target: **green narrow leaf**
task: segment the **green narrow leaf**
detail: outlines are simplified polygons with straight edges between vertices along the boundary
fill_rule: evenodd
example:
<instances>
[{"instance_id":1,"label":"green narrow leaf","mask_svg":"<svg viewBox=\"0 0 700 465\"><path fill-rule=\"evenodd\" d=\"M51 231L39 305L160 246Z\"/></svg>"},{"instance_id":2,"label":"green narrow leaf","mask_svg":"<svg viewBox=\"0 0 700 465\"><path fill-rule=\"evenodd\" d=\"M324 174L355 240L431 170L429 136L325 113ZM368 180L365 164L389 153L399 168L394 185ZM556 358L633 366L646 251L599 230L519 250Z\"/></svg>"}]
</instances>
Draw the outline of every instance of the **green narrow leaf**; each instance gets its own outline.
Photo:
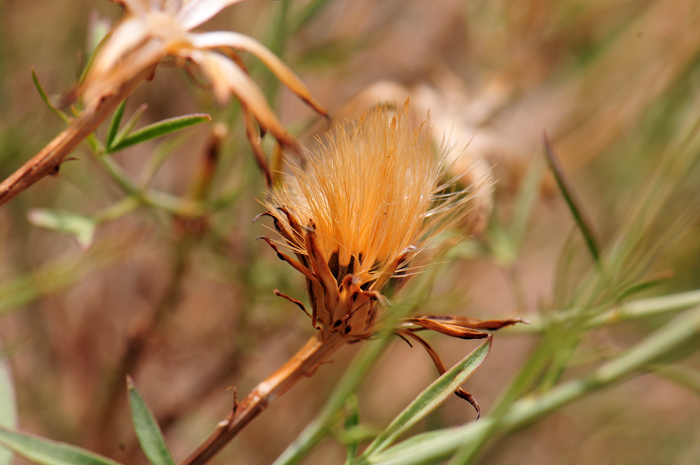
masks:
<instances>
[{"instance_id":1,"label":"green narrow leaf","mask_svg":"<svg viewBox=\"0 0 700 465\"><path fill-rule=\"evenodd\" d=\"M350 395L346 401L345 410L346 408L345 429L346 431L357 427L360 423L359 409L356 397L354 395ZM359 439L350 440L346 445L347 453L346 465L348 465L352 463L356 457L359 445Z\"/></svg>"},{"instance_id":2,"label":"green narrow leaf","mask_svg":"<svg viewBox=\"0 0 700 465\"><path fill-rule=\"evenodd\" d=\"M79 78L78 83L80 86L84 82L92 68L97 58L101 52L105 45L111 37L113 32L109 31L109 27L108 26L105 31L97 30L94 31L96 36L102 36L98 43L93 47L93 44L88 44L90 48L94 48ZM101 25L95 29L102 28L102 25ZM93 40L96 38L92 36Z\"/></svg>"},{"instance_id":3,"label":"green narrow leaf","mask_svg":"<svg viewBox=\"0 0 700 465\"><path fill-rule=\"evenodd\" d=\"M96 226L95 221L91 218L85 216L77 215L67 212L63 212L46 209L32 209L28 214L28 220L34 225L42 227L74 236L83 250L89 249L93 243Z\"/></svg>"},{"instance_id":4,"label":"green narrow leaf","mask_svg":"<svg viewBox=\"0 0 700 465\"><path fill-rule=\"evenodd\" d=\"M9 366L5 361L0 360L0 427L4 427L10 429L16 428L17 416L15 394L11 376ZM10 465L13 455L9 450L0 449L0 465Z\"/></svg>"},{"instance_id":5,"label":"green narrow leaf","mask_svg":"<svg viewBox=\"0 0 700 465\"><path fill-rule=\"evenodd\" d=\"M122 120L126 104L126 100L123 100L115 111L110 124L106 138L105 143L105 147L112 147L116 136L117 136Z\"/></svg>"},{"instance_id":6,"label":"green narrow leaf","mask_svg":"<svg viewBox=\"0 0 700 465\"><path fill-rule=\"evenodd\" d=\"M189 134L184 133L158 144L158 146L153 150L152 155L143 171L139 184L141 190L146 191L150 188L153 179L163 164L174 152L178 147L182 146L183 142L189 137Z\"/></svg>"},{"instance_id":7,"label":"green narrow leaf","mask_svg":"<svg viewBox=\"0 0 700 465\"><path fill-rule=\"evenodd\" d=\"M427 388L407 407L395 418L385 431L380 434L368 447L364 452L362 456L369 457L380 452L385 449L399 436L436 408L464 382L483 362L490 351L492 339L490 336L486 341L479 346L461 361L441 376Z\"/></svg>"},{"instance_id":8,"label":"green narrow leaf","mask_svg":"<svg viewBox=\"0 0 700 465\"><path fill-rule=\"evenodd\" d=\"M637 283L631 285L621 290L617 297L617 302L622 301L635 294L643 292L651 288L658 286L673 277L673 271L667 270L655 274Z\"/></svg>"},{"instance_id":9,"label":"green narrow leaf","mask_svg":"<svg viewBox=\"0 0 700 465\"><path fill-rule=\"evenodd\" d=\"M112 152L118 151L136 144L160 137L190 126L191 126L212 120L210 116L206 114L193 114L167 119L147 126L117 141L114 145L110 147L109 151Z\"/></svg>"},{"instance_id":10,"label":"green narrow leaf","mask_svg":"<svg viewBox=\"0 0 700 465\"><path fill-rule=\"evenodd\" d=\"M143 450L150 463L154 465L175 465L171 455L165 443L160 429L155 419L132 382L134 381L129 377L127 381L128 394L132 413L132 419L137 436Z\"/></svg>"},{"instance_id":11,"label":"green narrow leaf","mask_svg":"<svg viewBox=\"0 0 700 465\"><path fill-rule=\"evenodd\" d=\"M70 118L64 113L57 108L51 103L49 98L43 87L39 81L35 71L32 66L31 71L33 82L42 100L60 119L66 123L70 123Z\"/></svg>"},{"instance_id":12,"label":"green narrow leaf","mask_svg":"<svg viewBox=\"0 0 700 465\"><path fill-rule=\"evenodd\" d=\"M0 427L0 444L22 457L34 463L41 465L120 465L116 462L78 447L15 431Z\"/></svg>"},{"instance_id":13,"label":"green narrow leaf","mask_svg":"<svg viewBox=\"0 0 700 465\"><path fill-rule=\"evenodd\" d=\"M589 251L595 262L599 264L600 258L600 249L592 222L589 217L573 187L566 175L551 145L548 135L545 133L543 137L546 159L569 209L583 236Z\"/></svg>"},{"instance_id":14,"label":"green narrow leaf","mask_svg":"<svg viewBox=\"0 0 700 465\"><path fill-rule=\"evenodd\" d=\"M148 107L148 105L144 103L145 104L140 105L129 119L124 125L121 131L118 132L113 141L113 145L107 145L105 151L108 154L116 151L114 146L119 144L129 135L136 125L145 111Z\"/></svg>"}]
</instances>

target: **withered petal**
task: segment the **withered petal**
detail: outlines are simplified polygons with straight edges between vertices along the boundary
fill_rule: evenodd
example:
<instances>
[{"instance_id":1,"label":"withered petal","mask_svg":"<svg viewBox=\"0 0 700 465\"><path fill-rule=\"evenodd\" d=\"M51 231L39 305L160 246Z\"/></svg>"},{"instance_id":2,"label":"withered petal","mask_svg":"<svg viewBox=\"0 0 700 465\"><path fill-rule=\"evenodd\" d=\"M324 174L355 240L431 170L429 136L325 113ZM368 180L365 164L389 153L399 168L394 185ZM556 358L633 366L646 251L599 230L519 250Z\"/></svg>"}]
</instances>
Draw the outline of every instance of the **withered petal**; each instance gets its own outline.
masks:
<instances>
[{"instance_id":1,"label":"withered petal","mask_svg":"<svg viewBox=\"0 0 700 465\"><path fill-rule=\"evenodd\" d=\"M437 321L438 322L467 328L478 329L496 330L519 323L530 324L527 320L520 318L483 320L462 316L440 315L422 315L414 318Z\"/></svg>"},{"instance_id":2,"label":"withered petal","mask_svg":"<svg viewBox=\"0 0 700 465\"><path fill-rule=\"evenodd\" d=\"M481 331L452 324L439 322L428 318L410 318L403 321L406 323L418 326L425 329L435 331L448 336L463 339L481 339L489 337L489 334Z\"/></svg>"},{"instance_id":3,"label":"withered petal","mask_svg":"<svg viewBox=\"0 0 700 465\"><path fill-rule=\"evenodd\" d=\"M228 6L244 0L189 0L177 14L177 18L185 29L190 30L202 24L214 16Z\"/></svg>"},{"instance_id":4,"label":"withered petal","mask_svg":"<svg viewBox=\"0 0 700 465\"><path fill-rule=\"evenodd\" d=\"M226 31L217 31L197 34L193 39L193 44L198 48L206 48L229 47L240 50L244 50L249 52L257 57L272 71L275 76L295 94L320 114L327 117L328 113L312 96L309 90L304 84L288 66L273 53L259 42L252 38L239 33Z\"/></svg>"},{"instance_id":5,"label":"withered petal","mask_svg":"<svg viewBox=\"0 0 700 465\"><path fill-rule=\"evenodd\" d=\"M301 151L298 143L287 131L270 108L265 97L249 76L229 59L218 53L210 51L188 50L183 50L179 52L181 56L189 57L201 66L202 70L212 83L216 98L225 103L231 94L235 95L253 114L261 127L269 130L279 142L297 152Z\"/></svg>"},{"instance_id":6,"label":"withered petal","mask_svg":"<svg viewBox=\"0 0 700 465\"><path fill-rule=\"evenodd\" d=\"M261 144L261 141L255 127L255 122L251 113L243 103L241 107L243 113L246 131L246 135L251 146L257 163L264 176L267 187L272 187L272 176L268 162Z\"/></svg>"}]
</instances>

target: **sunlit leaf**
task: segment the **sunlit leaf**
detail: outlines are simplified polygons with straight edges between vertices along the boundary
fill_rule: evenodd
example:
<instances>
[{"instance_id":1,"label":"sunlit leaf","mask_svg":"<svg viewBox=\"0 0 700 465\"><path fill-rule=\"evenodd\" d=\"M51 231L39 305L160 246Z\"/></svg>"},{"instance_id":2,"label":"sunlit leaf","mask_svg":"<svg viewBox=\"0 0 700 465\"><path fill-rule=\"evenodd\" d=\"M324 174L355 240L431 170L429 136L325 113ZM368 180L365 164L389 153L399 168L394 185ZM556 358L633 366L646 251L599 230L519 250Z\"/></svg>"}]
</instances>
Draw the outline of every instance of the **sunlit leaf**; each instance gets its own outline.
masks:
<instances>
[{"instance_id":1,"label":"sunlit leaf","mask_svg":"<svg viewBox=\"0 0 700 465\"><path fill-rule=\"evenodd\" d=\"M119 128L121 124L126 104L126 100L124 100L118 107L115 111L111 121L106 138L105 143L106 147L112 147L115 139L119 131Z\"/></svg>"},{"instance_id":2,"label":"sunlit leaf","mask_svg":"<svg viewBox=\"0 0 700 465\"><path fill-rule=\"evenodd\" d=\"M144 453L152 465L174 465L174 462L162 436L160 429L155 419L135 387L130 377L128 380L128 392L132 415L132 419L137 436Z\"/></svg>"},{"instance_id":3,"label":"sunlit leaf","mask_svg":"<svg viewBox=\"0 0 700 465\"><path fill-rule=\"evenodd\" d=\"M598 263L600 259L600 248L591 219L584 208L582 203L563 169L546 133L543 137L546 159L564 199L584 238L589 251L593 259Z\"/></svg>"},{"instance_id":4,"label":"sunlit leaf","mask_svg":"<svg viewBox=\"0 0 700 465\"><path fill-rule=\"evenodd\" d=\"M68 116L53 105L43 87L39 81L35 71L32 66L31 70L33 82L42 100L60 119L66 123L70 123L70 119Z\"/></svg>"},{"instance_id":5,"label":"sunlit leaf","mask_svg":"<svg viewBox=\"0 0 700 465\"><path fill-rule=\"evenodd\" d=\"M67 212L62 212L45 209L33 209L28 214L28 218L31 223L35 225L74 236L83 250L90 248L93 242L96 226L96 222L91 218Z\"/></svg>"},{"instance_id":6,"label":"sunlit leaf","mask_svg":"<svg viewBox=\"0 0 700 465\"><path fill-rule=\"evenodd\" d=\"M419 395L409 406L405 408L379 436L368 446L363 455L369 456L380 452L390 445L394 440L436 408L464 382L484 361L490 350L492 339L489 338L457 364L440 377Z\"/></svg>"},{"instance_id":7,"label":"sunlit leaf","mask_svg":"<svg viewBox=\"0 0 700 465\"><path fill-rule=\"evenodd\" d=\"M148 107L148 105L144 103L138 107L134 113L124 125L114 138L111 145L106 145L106 153L111 153L116 151L115 146L120 144L124 139L128 137Z\"/></svg>"},{"instance_id":8,"label":"sunlit leaf","mask_svg":"<svg viewBox=\"0 0 700 465\"><path fill-rule=\"evenodd\" d=\"M122 138L118 138L114 145L109 147L109 152L115 152L140 143L166 135L184 128L205 122L210 121L211 117L206 114L192 114L168 119L149 125Z\"/></svg>"},{"instance_id":9,"label":"sunlit leaf","mask_svg":"<svg viewBox=\"0 0 700 465\"><path fill-rule=\"evenodd\" d=\"M40 465L119 465L118 463L78 447L15 431L0 427L0 445L4 446L23 458Z\"/></svg>"}]
</instances>

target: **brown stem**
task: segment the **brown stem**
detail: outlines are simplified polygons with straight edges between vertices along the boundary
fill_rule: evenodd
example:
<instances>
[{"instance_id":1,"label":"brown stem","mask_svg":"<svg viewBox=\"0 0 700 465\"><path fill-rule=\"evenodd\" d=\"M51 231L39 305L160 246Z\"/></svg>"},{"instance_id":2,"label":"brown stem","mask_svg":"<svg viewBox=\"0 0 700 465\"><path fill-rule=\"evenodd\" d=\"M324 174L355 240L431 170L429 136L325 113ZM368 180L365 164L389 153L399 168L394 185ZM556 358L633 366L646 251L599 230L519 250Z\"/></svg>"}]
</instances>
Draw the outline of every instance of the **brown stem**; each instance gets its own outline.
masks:
<instances>
[{"instance_id":1,"label":"brown stem","mask_svg":"<svg viewBox=\"0 0 700 465\"><path fill-rule=\"evenodd\" d=\"M304 347L279 369L255 388L240 404L234 406L233 410L226 419L219 423L216 430L187 458L179 465L203 465L211 459L249 423L267 408L272 401L283 394L305 376L312 375L316 368L345 343L341 334L337 332L326 335L319 331L306 343Z\"/></svg>"},{"instance_id":2,"label":"brown stem","mask_svg":"<svg viewBox=\"0 0 700 465\"><path fill-rule=\"evenodd\" d=\"M91 105L84 111L63 131L57 136L36 155L0 184L0 206L6 203L45 176L57 173L59 167L64 158L69 154L105 120L117 107L124 99L130 95L140 82L152 74L152 68L143 71L121 85L112 93L102 97L99 101Z\"/></svg>"}]
</instances>

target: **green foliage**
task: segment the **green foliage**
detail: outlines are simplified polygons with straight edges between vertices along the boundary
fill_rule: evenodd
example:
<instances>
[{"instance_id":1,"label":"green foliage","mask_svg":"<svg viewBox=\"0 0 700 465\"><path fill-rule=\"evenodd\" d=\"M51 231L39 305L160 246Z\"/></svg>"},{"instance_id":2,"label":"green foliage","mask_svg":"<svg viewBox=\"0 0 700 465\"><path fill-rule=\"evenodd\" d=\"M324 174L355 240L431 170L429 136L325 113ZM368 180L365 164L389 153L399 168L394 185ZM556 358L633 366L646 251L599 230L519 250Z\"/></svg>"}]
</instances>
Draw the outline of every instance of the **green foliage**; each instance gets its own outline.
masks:
<instances>
[{"instance_id":1,"label":"green foliage","mask_svg":"<svg viewBox=\"0 0 700 465\"><path fill-rule=\"evenodd\" d=\"M57 116L63 121L67 124L70 122L70 118L64 113L57 108L50 100L46 92L37 77L35 70L33 68L31 69L32 79L34 84L42 100L52 111Z\"/></svg>"},{"instance_id":2,"label":"green foliage","mask_svg":"<svg viewBox=\"0 0 700 465\"><path fill-rule=\"evenodd\" d=\"M38 465L119 465L117 462L68 444L61 443L0 427L0 444L20 456Z\"/></svg>"},{"instance_id":3,"label":"green foliage","mask_svg":"<svg viewBox=\"0 0 700 465\"><path fill-rule=\"evenodd\" d=\"M491 342L484 343L421 393L385 429L360 421L362 398L355 397L372 366L394 337L388 330L376 340L366 342L318 415L278 459L274 465L296 465L323 440L332 435L347 447L347 465L407 465L449 461L448 465L473 464L488 445L582 398L642 373L653 373L700 393L700 375L681 359L698 335L700 290L629 301L642 293L664 291L669 274L655 272L653 262L675 238L675 230L697 217L697 186L686 176L696 169L700 143L700 109L681 87L695 88L695 76L680 78L673 95L658 97L656 120L641 128L631 128L618 147L607 143L598 188L608 183L603 164L614 158L625 176L643 185L645 192L616 186L599 195L616 208L594 215L601 234L597 236L583 202L576 195L582 170L567 178L551 147L544 147L555 183L576 227L561 254L552 301L540 301L529 325L518 325L498 332L495 343L509 335L528 335L536 344L483 419L460 426L406 435L484 361ZM187 135L167 138L153 152L136 178L114 153L213 119L200 113L166 119L136 130L147 106L141 105L124 124L126 102L121 103L106 128L86 139L102 172L111 182L97 203L108 207L87 215L58 197L57 208L35 208L27 216L32 224L75 237L83 250L93 246L96 227L136 211L140 230L157 237L156 242L176 256L173 276L187 275L190 260L212 281L234 287L246 311L235 321L237 353L254 353L257 331L267 339L287 334L291 326L286 315L265 297L280 282L266 256L254 248L247 222L262 196L259 176L249 159L237 103L224 110L209 108L216 122L228 118L230 132L216 157L200 163L191 183L195 186L205 174L209 196L197 196L194 189L171 193L152 188L152 180ZM447 255L448 259L489 261L516 284L535 208L539 206L546 164L533 154L534 162L518 167L524 176L513 186L499 180L496 189L513 187L514 201L505 209L499 204L485 237L462 242ZM358 36L329 34L314 42L313 22L332 3L327 0L311 0L300 6L286 0L275 2L263 36L276 54L293 49L296 70L316 64L335 67L374 45L391 27L363 30ZM92 273L129 255L126 244L98 244L78 257L61 257L35 267L32 262L6 265L10 276L0 283L0 315L66 289ZM15 401L6 366L0 365L0 443L36 464L111 464L116 463L81 449L16 432ZM613 34L594 21L589 7L578 5L562 19L552 10L553 21L564 21L567 29L578 30L577 14L595 34L576 34L583 43L560 52L584 50L591 58L556 77L563 80L571 72L576 89L597 88L597 80L584 82L585 74L604 76L595 63L628 27L617 25ZM173 464L158 424L133 385L127 390L137 437L151 464ZM406 299L391 308L388 325L413 311L427 312L458 306L430 299L433 280L452 277L440 274L446 267L434 266L403 290ZM582 368L573 362L594 329L622 324L639 339L634 345L597 354ZM496 42L512 44L518 33L510 30L512 18L487 2L469 11L501 36ZM597 111L586 119L584 100L575 118L557 128L556 140L599 117L602 125L623 126L617 119L609 122ZM42 101L67 124L80 108L66 109L49 96L32 69L32 79ZM436 82L451 82L462 71L450 62L444 70L424 65L417 77L435 70ZM163 306L167 313L177 307L182 281L171 279ZM598 92L604 97L592 106L620 107L623 114L645 111L616 104L613 93ZM277 79L268 78L261 86L274 109L279 92ZM661 144L668 144L652 181L634 161L648 165L661 157ZM545 40L566 39L555 23L545 25ZM306 131L316 119L290 122L290 134ZM80 79L82 83L105 39L88 46L95 49ZM499 103L497 113L488 116L487 125L513 110ZM303 285L291 278L282 284L296 290ZM303 42L292 43L295 34L309 30ZM249 68L254 79L263 72L257 63ZM507 82L529 99L527 87ZM9 463L7 452L0 449L0 465ZM531 62L553 64L553 58L537 59ZM475 62L469 72L477 76L480 64ZM533 65L532 77L544 73ZM677 253L693 256L681 245ZM467 24L471 35L479 31ZM458 49L442 55L446 60ZM623 225L615 223L626 213ZM599 44L590 38L605 37Z\"/></svg>"},{"instance_id":4,"label":"green foliage","mask_svg":"<svg viewBox=\"0 0 700 465\"><path fill-rule=\"evenodd\" d=\"M69 212L61 212L45 209L34 209L28 213L28 218L31 223L38 226L55 231L74 236L83 250L90 248L93 242L95 231L97 224L93 219L85 216L73 214Z\"/></svg>"},{"instance_id":5,"label":"green foliage","mask_svg":"<svg viewBox=\"0 0 700 465\"><path fill-rule=\"evenodd\" d=\"M545 148L545 153L548 165L556 181L562 195L581 233L584 237L587 246L591 255L597 263L600 259L600 249L592 223L572 185L565 173L552 147L548 136L545 134L543 140Z\"/></svg>"},{"instance_id":6,"label":"green foliage","mask_svg":"<svg viewBox=\"0 0 700 465\"><path fill-rule=\"evenodd\" d=\"M172 457L165 443L161 432L155 419L135 387L130 377L127 382L127 386L132 415L132 419L136 433L142 448L146 456L152 465L175 465Z\"/></svg>"},{"instance_id":7,"label":"green foliage","mask_svg":"<svg viewBox=\"0 0 700 465\"><path fill-rule=\"evenodd\" d=\"M182 129L211 120L211 116L204 114L194 114L171 118L146 126L136 131L132 132L133 128L142 114L145 108L141 107L117 134L112 136L111 143L107 142L107 153L111 153L116 152L137 144L161 137ZM116 132L112 128L120 123L121 115L115 115L109 134Z\"/></svg>"},{"instance_id":8,"label":"green foliage","mask_svg":"<svg viewBox=\"0 0 700 465\"><path fill-rule=\"evenodd\" d=\"M462 360L441 376L413 400L367 448L362 455L370 458L382 452L398 437L439 406L450 395L483 363L491 348L492 341L490 337Z\"/></svg>"}]
</instances>

